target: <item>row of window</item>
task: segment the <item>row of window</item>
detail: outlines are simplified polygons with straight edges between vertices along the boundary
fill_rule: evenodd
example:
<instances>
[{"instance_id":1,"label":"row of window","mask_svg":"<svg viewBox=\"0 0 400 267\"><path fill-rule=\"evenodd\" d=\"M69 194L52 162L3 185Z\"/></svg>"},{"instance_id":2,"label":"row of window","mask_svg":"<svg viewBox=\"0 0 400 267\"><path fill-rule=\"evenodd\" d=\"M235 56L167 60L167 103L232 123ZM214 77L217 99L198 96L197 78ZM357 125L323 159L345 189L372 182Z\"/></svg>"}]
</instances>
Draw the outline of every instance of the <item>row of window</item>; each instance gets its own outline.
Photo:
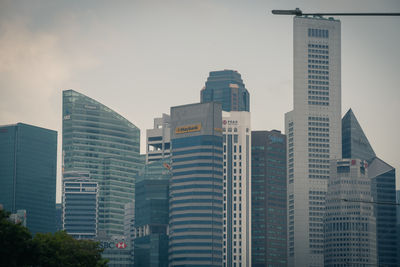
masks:
<instances>
[{"instance_id":1,"label":"row of window","mask_svg":"<svg viewBox=\"0 0 400 267\"><path fill-rule=\"evenodd\" d=\"M308 89L321 90L325 90L325 91L329 90L329 87L325 86L313 85L308 85Z\"/></svg>"},{"instance_id":2,"label":"row of window","mask_svg":"<svg viewBox=\"0 0 400 267\"><path fill-rule=\"evenodd\" d=\"M309 132L308 135L309 136L325 137L329 137L329 133L325 133L313 132Z\"/></svg>"},{"instance_id":3,"label":"row of window","mask_svg":"<svg viewBox=\"0 0 400 267\"><path fill-rule=\"evenodd\" d=\"M308 44L308 47L315 48L324 49L328 49L329 47L328 45L316 44Z\"/></svg>"},{"instance_id":4,"label":"row of window","mask_svg":"<svg viewBox=\"0 0 400 267\"><path fill-rule=\"evenodd\" d=\"M329 63L329 61L325 60L318 60L308 59L308 63L321 64L323 64L328 65Z\"/></svg>"},{"instance_id":5,"label":"row of window","mask_svg":"<svg viewBox=\"0 0 400 267\"><path fill-rule=\"evenodd\" d=\"M329 102L322 102L312 101L308 101L308 104L311 105L318 105L325 106L329 106Z\"/></svg>"},{"instance_id":6,"label":"row of window","mask_svg":"<svg viewBox=\"0 0 400 267\"><path fill-rule=\"evenodd\" d=\"M312 58L325 59L329 59L329 56L323 55L314 54L310 54L309 53L308 58Z\"/></svg>"},{"instance_id":7,"label":"row of window","mask_svg":"<svg viewBox=\"0 0 400 267\"><path fill-rule=\"evenodd\" d=\"M329 51L324 49L308 49L308 53L316 53L325 54L329 54Z\"/></svg>"},{"instance_id":8,"label":"row of window","mask_svg":"<svg viewBox=\"0 0 400 267\"><path fill-rule=\"evenodd\" d=\"M313 80L308 80L308 84L314 84L325 85L329 85L329 82L327 81Z\"/></svg>"},{"instance_id":9,"label":"row of window","mask_svg":"<svg viewBox=\"0 0 400 267\"><path fill-rule=\"evenodd\" d=\"M329 96L329 92L317 91L308 91L308 94L311 95L320 95ZM329 100L329 97L326 99Z\"/></svg>"},{"instance_id":10,"label":"row of window","mask_svg":"<svg viewBox=\"0 0 400 267\"><path fill-rule=\"evenodd\" d=\"M326 29L317 29L309 28L308 31L308 37L326 38L329 38L329 31Z\"/></svg>"},{"instance_id":11,"label":"row of window","mask_svg":"<svg viewBox=\"0 0 400 267\"><path fill-rule=\"evenodd\" d=\"M329 70L329 65L316 65L308 64L308 68L311 69L320 69Z\"/></svg>"}]
</instances>

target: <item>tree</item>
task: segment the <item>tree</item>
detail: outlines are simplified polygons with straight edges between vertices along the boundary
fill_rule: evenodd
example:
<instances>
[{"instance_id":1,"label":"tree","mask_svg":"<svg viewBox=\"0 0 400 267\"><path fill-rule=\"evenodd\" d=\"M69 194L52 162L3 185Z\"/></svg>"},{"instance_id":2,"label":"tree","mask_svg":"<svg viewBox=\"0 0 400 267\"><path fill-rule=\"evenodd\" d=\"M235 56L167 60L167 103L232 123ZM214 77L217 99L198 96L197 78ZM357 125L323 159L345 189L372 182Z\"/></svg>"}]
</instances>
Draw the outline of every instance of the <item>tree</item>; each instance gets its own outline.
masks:
<instances>
[{"instance_id":1,"label":"tree","mask_svg":"<svg viewBox=\"0 0 400 267\"><path fill-rule=\"evenodd\" d=\"M16 224L10 221L9 220L10 213L0 209L0 266L26 266L33 262L34 256L32 253L34 247L31 234L26 227L19 224Z\"/></svg>"},{"instance_id":2,"label":"tree","mask_svg":"<svg viewBox=\"0 0 400 267\"><path fill-rule=\"evenodd\" d=\"M49 233L43 234L36 234L33 240L34 243L37 248L38 256L39 254L37 265L42 266L106 266L107 260L101 258L101 253L103 250L99 248L98 243L90 240L76 240L64 231L60 231L53 234Z\"/></svg>"},{"instance_id":3,"label":"tree","mask_svg":"<svg viewBox=\"0 0 400 267\"><path fill-rule=\"evenodd\" d=\"M9 220L9 213L0 208L0 266L39 266L43 267L52 266L106 266L108 260L102 258L100 253L104 250L99 247L99 243L89 240L77 240L70 236L64 231L60 231L53 234L49 233L44 234L38 233L32 240L32 236L28 229L20 224L15 224Z\"/></svg>"}]
</instances>

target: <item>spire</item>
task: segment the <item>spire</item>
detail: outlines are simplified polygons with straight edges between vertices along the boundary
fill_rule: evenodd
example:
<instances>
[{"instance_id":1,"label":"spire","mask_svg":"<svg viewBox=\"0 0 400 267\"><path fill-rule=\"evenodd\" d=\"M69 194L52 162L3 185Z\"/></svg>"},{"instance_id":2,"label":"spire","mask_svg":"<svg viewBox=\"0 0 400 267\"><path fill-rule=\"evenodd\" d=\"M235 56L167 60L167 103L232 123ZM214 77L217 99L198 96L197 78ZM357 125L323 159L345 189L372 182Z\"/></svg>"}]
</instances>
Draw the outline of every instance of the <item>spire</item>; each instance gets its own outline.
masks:
<instances>
[{"instance_id":1,"label":"spire","mask_svg":"<svg viewBox=\"0 0 400 267\"><path fill-rule=\"evenodd\" d=\"M365 160L369 160L375 157L376 155L360 125L351 108L350 108L343 118L342 121L342 158L356 158Z\"/></svg>"}]
</instances>

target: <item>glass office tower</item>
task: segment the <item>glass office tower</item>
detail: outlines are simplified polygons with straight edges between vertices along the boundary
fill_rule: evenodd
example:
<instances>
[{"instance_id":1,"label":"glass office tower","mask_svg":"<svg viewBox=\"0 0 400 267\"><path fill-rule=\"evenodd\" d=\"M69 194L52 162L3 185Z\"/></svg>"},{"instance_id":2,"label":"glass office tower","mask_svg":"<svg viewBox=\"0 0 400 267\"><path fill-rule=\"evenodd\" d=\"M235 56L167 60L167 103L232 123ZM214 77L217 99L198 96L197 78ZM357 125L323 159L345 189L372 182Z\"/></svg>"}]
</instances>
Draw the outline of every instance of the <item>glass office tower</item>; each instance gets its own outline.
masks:
<instances>
[{"instance_id":1,"label":"glass office tower","mask_svg":"<svg viewBox=\"0 0 400 267\"><path fill-rule=\"evenodd\" d=\"M63 193L62 197L63 211L63 229L70 235L77 239L93 239L97 236L98 214L98 183L90 179L89 174L87 173L71 172L63 172Z\"/></svg>"},{"instance_id":2,"label":"glass office tower","mask_svg":"<svg viewBox=\"0 0 400 267\"><path fill-rule=\"evenodd\" d=\"M0 126L0 202L5 210L15 213L19 210L26 210L27 221L26 221L28 229L34 234L39 233L54 232L56 227L56 199L56 171L57 149L57 132L55 131L21 123L13 125Z\"/></svg>"},{"instance_id":3,"label":"glass office tower","mask_svg":"<svg viewBox=\"0 0 400 267\"><path fill-rule=\"evenodd\" d=\"M72 90L65 90L63 94L63 157L64 171L81 171L88 172L93 180L99 183L99 192L98 231L104 233L109 236L124 234L124 205L134 199L134 188L136 175L141 164L139 153L140 147L140 130L130 122L106 106L82 94Z\"/></svg>"},{"instance_id":4,"label":"glass office tower","mask_svg":"<svg viewBox=\"0 0 400 267\"><path fill-rule=\"evenodd\" d=\"M222 103L222 111L250 111L250 98L249 93L245 87L240 75L237 71L231 70L223 70L221 71L214 71L210 72L209 76L206 82L205 86L201 91L201 103L211 102L212 101Z\"/></svg>"},{"instance_id":5,"label":"glass office tower","mask_svg":"<svg viewBox=\"0 0 400 267\"><path fill-rule=\"evenodd\" d=\"M287 207L286 199L287 193L286 170L286 136L277 130L270 131L251 131L251 159L252 182L251 190L252 212L251 216L252 228L252 267L258 267L270 266L283 267L287 267L287 221L286 217Z\"/></svg>"},{"instance_id":6,"label":"glass office tower","mask_svg":"<svg viewBox=\"0 0 400 267\"><path fill-rule=\"evenodd\" d=\"M376 155L368 140L359 123L352 110L350 108L342 119L342 158L356 158L360 159L369 160L375 157Z\"/></svg>"},{"instance_id":7,"label":"glass office tower","mask_svg":"<svg viewBox=\"0 0 400 267\"><path fill-rule=\"evenodd\" d=\"M172 154L172 167L173 173L170 184L170 210L169 225L170 229L169 246L169 266L222 266L223 208L223 162L222 117L221 104L210 102L210 103L185 105L171 108L171 132Z\"/></svg>"},{"instance_id":8,"label":"glass office tower","mask_svg":"<svg viewBox=\"0 0 400 267\"><path fill-rule=\"evenodd\" d=\"M169 157L165 159L151 162L145 165L139 176L136 184L135 207L136 218L135 223L134 255L134 263L135 267L168 267L168 234L169 210L169 193L168 189L171 176L171 163Z\"/></svg>"},{"instance_id":9,"label":"glass office tower","mask_svg":"<svg viewBox=\"0 0 400 267\"><path fill-rule=\"evenodd\" d=\"M396 205L392 205L396 202L396 176L394 168L379 158L376 157L369 162L369 179L371 180L372 188L372 194L373 198L376 203L375 213L377 226L377 242L378 262L378 266L386 266L391 267L398 266L397 255L397 248Z\"/></svg>"}]
</instances>

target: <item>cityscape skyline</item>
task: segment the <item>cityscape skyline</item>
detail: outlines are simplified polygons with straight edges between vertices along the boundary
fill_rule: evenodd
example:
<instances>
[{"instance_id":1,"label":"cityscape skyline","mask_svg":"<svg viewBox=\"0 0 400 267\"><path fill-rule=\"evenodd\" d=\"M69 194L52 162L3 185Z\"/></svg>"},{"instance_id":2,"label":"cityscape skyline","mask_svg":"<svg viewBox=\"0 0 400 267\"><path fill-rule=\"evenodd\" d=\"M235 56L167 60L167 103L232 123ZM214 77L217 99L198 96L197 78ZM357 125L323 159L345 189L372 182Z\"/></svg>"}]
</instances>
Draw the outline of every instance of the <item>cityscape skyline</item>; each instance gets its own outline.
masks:
<instances>
[{"instance_id":1,"label":"cityscape skyline","mask_svg":"<svg viewBox=\"0 0 400 267\"><path fill-rule=\"evenodd\" d=\"M263 3L257 1L252 5L223 2L215 3L210 1L186 3L175 1L167 5L159 3L122 3L112 7L104 1L92 6L87 2L76 4L60 4L46 5L47 1L39 1L39 8L28 2L3 1L0 5L0 46L3 51L0 55L0 87L0 124L28 123L55 130L59 133L57 203L61 201L61 90L74 89L103 103L134 123L141 131L141 154L145 152L145 130L150 129L154 118L169 111L169 107L185 103L198 102L199 93L210 71L232 69L240 72L252 97L251 106L253 130L266 129L277 129L283 132L284 113L291 109L292 95L292 17L273 17L269 11L276 8L292 9L298 6L304 11L363 11L392 12L400 9L400 4L395 1L380 3L357 1L351 7L344 1L332 4L313 2ZM342 22L342 117L349 108L353 109L376 153L396 169L400 167L398 149L400 142L396 136L400 126L394 123L399 112L399 77L395 74L399 68L400 56L397 50L400 21L396 18L339 18ZM377 98L383 103L374 103L374 109L369 108Z\"/></svg>"}]
</instances>

